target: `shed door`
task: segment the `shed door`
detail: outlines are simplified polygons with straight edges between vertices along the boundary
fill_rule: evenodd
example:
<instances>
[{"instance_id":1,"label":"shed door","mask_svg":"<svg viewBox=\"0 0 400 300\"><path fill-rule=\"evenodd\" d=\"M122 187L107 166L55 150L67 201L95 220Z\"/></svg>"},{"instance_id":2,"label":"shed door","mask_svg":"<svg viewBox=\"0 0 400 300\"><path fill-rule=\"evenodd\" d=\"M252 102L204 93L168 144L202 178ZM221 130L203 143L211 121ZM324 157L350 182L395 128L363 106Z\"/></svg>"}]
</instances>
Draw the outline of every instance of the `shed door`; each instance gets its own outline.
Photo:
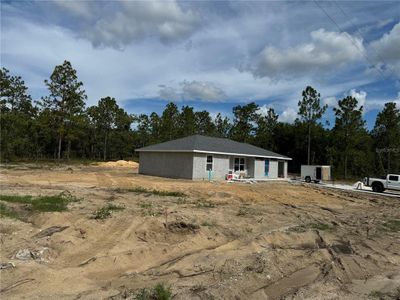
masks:
<instances>
[{"instance_id":1,"label":"shed door","mask_svg":"<svg viewBox=\"0 0 400 300\"><path fill-rule=\"evenodd\" d=\"M279 178L283 178L285 177L284 172L284 162L280 161L278 163L278 176Z\"/></svg>"},{"instance_id":2,"label":"shed door","mask_svg":"<svg viewBox=\"0 0 400 300\"><path fill-rule=\"evenodd\" d=\"M317 180L321 180L322 178L322 168L320 167L316 167L316 178Z\"/></svg>"}]
</instances>

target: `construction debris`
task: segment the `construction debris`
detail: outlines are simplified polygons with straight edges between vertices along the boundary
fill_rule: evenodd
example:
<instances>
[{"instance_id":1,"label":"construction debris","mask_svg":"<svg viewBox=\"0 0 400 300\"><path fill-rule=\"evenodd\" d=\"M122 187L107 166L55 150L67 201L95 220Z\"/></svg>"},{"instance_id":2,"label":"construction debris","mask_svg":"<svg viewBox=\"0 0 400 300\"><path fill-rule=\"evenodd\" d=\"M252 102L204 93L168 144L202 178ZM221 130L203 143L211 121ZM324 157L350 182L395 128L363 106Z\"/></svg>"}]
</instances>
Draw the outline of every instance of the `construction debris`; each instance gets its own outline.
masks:
<instances>
[{"instance_id":1,"label":"construction debris","mask_svg":"<svg viewBox=\"0 0 400 300\"><path fill-rule=\"evenodd\" d=\"M15 268L15 264L11 262L6 262L8 263L0 263L0 268L1 270L6 269Z\"/></svg>"},{"instance_id":2,"label":"construction debris","mask_svg":"<svg viewBox=\"0 0 400 300\"><path fill-rule=\"evenodd\" d=\"M34 238L38 238L47 237L52 235L55 233L63 231L68 228L70 227L68 226L52 226L46 229L41 231L33 236L31 237Z\"/></svg>"}]
</instances>

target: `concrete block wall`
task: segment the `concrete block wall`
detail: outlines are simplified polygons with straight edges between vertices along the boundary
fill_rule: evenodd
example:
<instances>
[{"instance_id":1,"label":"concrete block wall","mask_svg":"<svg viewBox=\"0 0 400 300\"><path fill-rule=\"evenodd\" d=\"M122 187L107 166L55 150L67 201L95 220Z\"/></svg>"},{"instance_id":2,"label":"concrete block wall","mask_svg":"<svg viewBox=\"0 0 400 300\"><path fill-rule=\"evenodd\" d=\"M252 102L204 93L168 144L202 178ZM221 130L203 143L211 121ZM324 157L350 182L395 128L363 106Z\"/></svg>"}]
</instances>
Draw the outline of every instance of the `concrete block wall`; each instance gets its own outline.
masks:
<instances>
[{"instance_id":1,"label":"concrete block wall","mask_svg":"<svg viewBox=\"0 0 400 300\"><path fill-rule=\"evenodd\" d=\"M162 152L140 152L139 157L139 173L141 174L157 176L175 178L179 178L192 179L193 169L193 153L184 153Z\"/></svg>"},{"instance_id":2,"label":"concrete block wall","mask_svg":"<svg viewBox=\"0 0 400 300\"><path fill-rule=\"evenodd\" d=\"M213 164L212 179L219 180L223 180L228 172L229 168L229 156L225 155L209 154L213 156ZM201 179L208 180L209 173L206 169L206 160L207 154L199 153L195 153L193 159L193 174L192 179Z\"/></svg>"}]
</instances>

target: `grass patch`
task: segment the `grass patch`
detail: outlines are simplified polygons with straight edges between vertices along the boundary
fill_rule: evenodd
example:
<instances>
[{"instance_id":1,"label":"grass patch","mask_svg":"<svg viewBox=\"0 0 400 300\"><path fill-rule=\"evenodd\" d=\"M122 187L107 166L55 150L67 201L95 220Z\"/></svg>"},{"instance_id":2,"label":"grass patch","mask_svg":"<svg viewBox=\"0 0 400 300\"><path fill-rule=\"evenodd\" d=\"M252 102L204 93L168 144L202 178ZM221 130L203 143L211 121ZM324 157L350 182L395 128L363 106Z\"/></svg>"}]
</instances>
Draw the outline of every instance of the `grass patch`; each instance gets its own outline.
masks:
<instances>
[{"instance_id":1,"label":"grass patch","mask_svg":"<svg viewBox=\"0 0 400 300\"><path fill-rule=\"evenodd\" d=\"M249 207L241 206L243 207L240 207L236 215L237 216L257 216L262 215L262 212L253 208Z\"/></svg>"},{"instance_id":2,"label":"grass patch","mask_svg":"<svg viewBox=\"0 0 400 300\"><path fill-rule=\"evenodd\" d=\"M386 221L382 224L382 228L384 231L393 232L399 232L400 230L400 220L398 219L391 219Z\"/></svg>"},{"instance_id":3,"label":"grass patch","mask_svg":"<svg viewBox=\"0 0 400 300\"><path fill-rule=\"evenodd\" d=\"M141 289L136 295L134 299L137 300L168 300L172 299L172 295L171 288L159 282L156 286L150 289Z\"/></svg>"},{"instance_id":4,"label":"grass patch","mask_svg":"<svg viewBox=\"0 0 400 300\"><path fill-rule=\"evenodd\" d=\"M176 201L175 203L179 205L186 204L187 202L187 200L185 198L181 197L179 197Z\"/></svg>"},{"instance_id":5,"label":"grass patch","mask_svg":"<svg viewBox=\"0 0 400 300\"><path fill-rule=\"evenodd\" d=\"M176 197L182 197L186 196L184 193L176 191L169 191L152 189L148 189L141 187L135 187L133 188L118 188L114 190L115 192L120 193L127 193L129 192L142 194L153 195L161 196Z\"/></svg>"},{"instance_id":6,"label":"grass patch","mask_svg":"<svg viewBox=\"0 0 400 300\"><path fill-rule=\"evenodd\" d=\"M203 221L201 224L201 226L208 227L215 227L216 225L217 224L213 221L214 222L207 221Z\"/></svg>"},{"instance_id":7,"label":"grass patch","mask_svg":"<svg viewBox=\"0 0 400 300\"><path fill-rule=\"evenodd\" d=\"M201 208L214 208L216 206L213 202L205 200L206 199L201 199L196 202L196 207Z\"/></svg>"},{"instance_id":8,"label":"grass patch","mask_svg":"<svg viewBox=\"0 0 400 300\"><path fill-rule=\"evenodd\" d=\"M162 213L163 212L159 209L154 207L152 203L146 202L141 202L140 201L139 206L142 210L142 216L151 216L155 217L156 216L160 216Z\"/></svg>"},{"instance_id":9,"label":"grass patch","mask_svg":"<svg viewBox=\"0 0 400 300\"><path fill-rule=\"evenodd\" d=\"M41 212L48 212L63 211L67 210L67 205L71 202L80 201L69 192L65 191L57 195L49 196L33 196L27 195L23 196L11 195L0 195L0 200L5 202L14 203L24 204L28 204L32 211Z\"/></svg>"},{"instance_id":10,"label":"grass patch","mask_svg":"<svg viewBox=\"0 0 400 300\"><path fill-rule=\"evenodd\" d=\"M12 209L7 207L5 204L1 203L0 204L0 217L6 217L10 218L19 219L19 216L17 212Z\"/></svg>"},{"instance_id":11,"label":"grass patch","mask_svg":"<svg viewBox=\"0 0 400 300\"><path fill-rule=\"evenodd\" d=\"M94 212L92 218L97 220L101 219L99 220L105 219L111 217L113 211L117 211L125 209L125 207L119 206L112 204L108 204L108 205L99 209Z\"/></svg>"}]
</instances>

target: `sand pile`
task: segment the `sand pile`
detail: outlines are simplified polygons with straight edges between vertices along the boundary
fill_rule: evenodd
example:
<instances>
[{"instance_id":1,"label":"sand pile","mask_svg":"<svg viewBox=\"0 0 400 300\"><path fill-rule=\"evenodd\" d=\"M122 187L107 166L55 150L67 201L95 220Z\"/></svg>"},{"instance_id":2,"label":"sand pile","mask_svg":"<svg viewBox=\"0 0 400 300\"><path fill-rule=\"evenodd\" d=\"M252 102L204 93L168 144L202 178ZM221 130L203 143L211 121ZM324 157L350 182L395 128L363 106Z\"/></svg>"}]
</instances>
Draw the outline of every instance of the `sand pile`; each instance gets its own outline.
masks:
<instances>
[{"instance_id":1,"label":"sand pile","mask_svg":"<svg viewBox=\"0 0 400 300\"><path fill-rule=\"evenodd\" d=\"M117 161L100 162L96 164L99 166L106 167L121 167L134 168L138 168L139 164L136 162L132 161L119 160Z\"/></svg>"}]
</instances>

